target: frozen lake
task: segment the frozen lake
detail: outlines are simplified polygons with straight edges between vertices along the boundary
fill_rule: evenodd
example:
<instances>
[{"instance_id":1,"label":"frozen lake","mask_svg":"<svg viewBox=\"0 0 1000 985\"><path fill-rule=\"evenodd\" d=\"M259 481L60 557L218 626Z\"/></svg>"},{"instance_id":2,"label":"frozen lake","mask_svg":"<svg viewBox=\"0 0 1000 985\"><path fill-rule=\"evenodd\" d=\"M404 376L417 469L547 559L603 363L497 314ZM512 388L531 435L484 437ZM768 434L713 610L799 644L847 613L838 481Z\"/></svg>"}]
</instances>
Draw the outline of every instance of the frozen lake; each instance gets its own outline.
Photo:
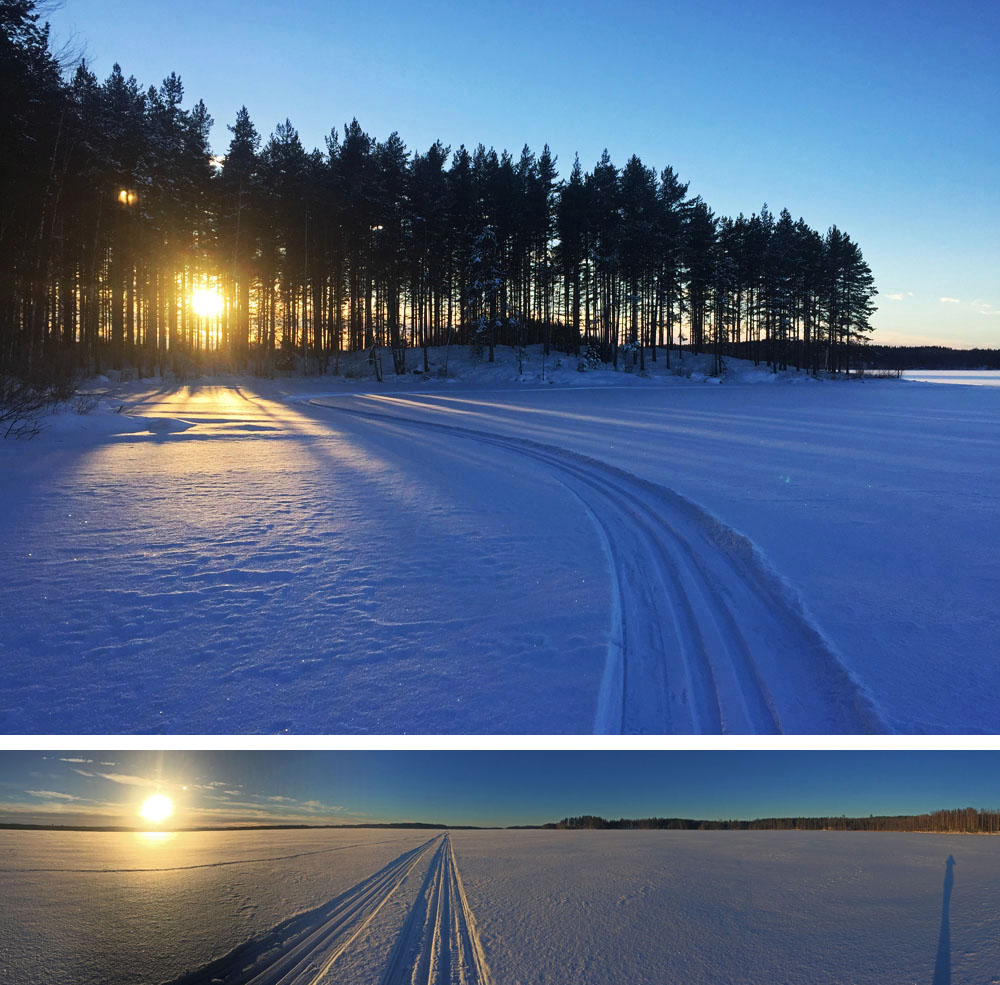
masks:
<instances>
[{"instance_id":1,"label":"frozen lake","mask_svg":"<svg viewBox=\"0 0 1000 985\"><path fill-rule=\"evenodd\" d=\"M904 371L902 379L924 382L983 386L1000 387L1000 371L994 370L964 371Z\"/></svg>"},{"instance_id":2,"label":"frozen lake","mask_svg":"<svg viewBox=\"0 0 1000 985\"><path fill-rule=\"evenodd\" d=\"M181 833L155 842L120 834L0 831L4 892L0 902L0 962L7 980L24 985L135 985L224 982L369 985L380 982L443 981L606 985L754 983L892 985L992 982L1000 965L1000 843L993 837L822 832L714 832L362 831Z\"/></svg>"},{"instance_id":3,"label":"frozen lake","mask_svg":"<svg viewBox=\"0 0 1000 985\"><path fill-rule=\"evenodd\" d=\"M0 646L0 730L10 733L759 733L1000 732L1000 664L989 659L999 637L1000 387L900 385L897 381L819 381L751 369L724 386L671 377L568 373L557 385L388 384L379 390L330 379L127 389L128 414L68 419L70 427L0 446L0 610L9 614Z\"/></svg>"}]
</instances>

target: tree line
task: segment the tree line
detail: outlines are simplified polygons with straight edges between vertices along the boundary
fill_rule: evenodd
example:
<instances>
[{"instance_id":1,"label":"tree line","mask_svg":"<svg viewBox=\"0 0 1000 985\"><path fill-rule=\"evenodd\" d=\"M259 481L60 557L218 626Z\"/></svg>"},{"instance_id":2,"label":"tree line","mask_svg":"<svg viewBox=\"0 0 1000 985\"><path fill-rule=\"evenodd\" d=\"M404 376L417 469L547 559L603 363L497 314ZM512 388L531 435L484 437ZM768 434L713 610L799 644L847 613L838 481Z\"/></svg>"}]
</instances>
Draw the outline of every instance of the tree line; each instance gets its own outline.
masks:
<instances>
[{"instance_id":1,"label":"tree line","mask_svg":"<svg viewBox=\"0 0 1000 985\"><path fill-rule=\"evenodd\" d=\"M940 346L887 346L870 344L865 348L864 361L867 368L885 370L975 370L979 369L1000 370L1000 349L975 348L969 349L956 349Z\"/></svg>"},{"instance_id":2,"label":"tree line","mask_svg":"<svg viewBox=\"0 0 1000 985\"><path fill-rule=\"evenodd\" d=\"M685 347L721 356L737 350L774 367L840 371L851 367L855 347L869 336L875 286L858 244L835 225L822 235L786 210L720 217L669 166L657 172L634 155L619 168L606 151L590 172L577 159L563 181L551 151L450 148L440 142L411 153L396 132L379 142L354 121L329 133L323 150L308 151L288 119L263 140L244 107L238 110L224 155L213 157L208 138L213 121L203 101L185 109L182 80L173 73L158 86L145 87L118 66L101 82L84 62L64 74L32 0L0 0L0 133L0 371L29 374L53 369L129 369L145 374L197 365L264 372L285 366L325 372L343 351L390 348L399 373L410 348L430 345L473 344L492 360L495 346L539 343L617 363L620 355L641 365Z\"/></svg>"},{"instance_id":3,"label":"tree line","mask_svg":"<svg viewBox=\"0 0 1000 985\"><path fill-rule=\"evenodd\" d=\"M607 829L728 830L818 830L964 833L1000 834L1000 809L978 809L972 807L911 815L853 817L841 816L819 817L779 817L748 820L702 820L683 818L607 819L598 816L586 815L565 818L558 822L543 826L552 829Z\"/></svg>"}]
</instances>

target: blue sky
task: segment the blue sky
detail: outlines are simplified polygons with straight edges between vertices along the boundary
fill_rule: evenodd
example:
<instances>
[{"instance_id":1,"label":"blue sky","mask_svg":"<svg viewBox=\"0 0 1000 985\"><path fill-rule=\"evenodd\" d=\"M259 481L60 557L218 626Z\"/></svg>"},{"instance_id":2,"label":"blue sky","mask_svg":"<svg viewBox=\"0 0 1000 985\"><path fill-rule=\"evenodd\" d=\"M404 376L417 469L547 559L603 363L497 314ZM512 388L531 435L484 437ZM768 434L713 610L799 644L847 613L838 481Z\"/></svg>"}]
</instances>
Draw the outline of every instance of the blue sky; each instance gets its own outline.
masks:
<instances>
[{"instance_id":1,"label":"blue sky","mask_svg":"<svg viewBox=\"0 0 1000 985\"><path fill-rule=\"evenodd\" d=\"M1000 752L713 752L701 751L643 752L417 752L234 752L16 752L0 752L0 820L63 823L140 823L136 811L150 794L161 791L176 801L176 825L279 821L323 823L414 820L455 824L542 823L585 812L612 817L667 816L730 818L794 815L854 815L909 813L964 806L995 807L1000 771Z\"/></svg>"},{"instance_id":2,"label":"blue sky","mask_svg":"<svg viewBox=\"0 0 1000 985\"><path fill-rule=\"evenodd\" d=\"M189 102L203 97L216 120L213 144L221 153L229 139L225 128L243 102L264 136L288 116L308 146L321 146L329 129L355 117L380 140L397 129L409 148L423 150L438 138L450 146L485 144L513 150L550 144L565 175L576 151L589 169L606 146L619 166L634 152L657 170L670 163L721 214L751 213L766 201L776 213L783 205L822 231L835 222L859 241L880 287L877 341L999 346L1000 336L1000 57L1000 5L993 0L896 0L801 3L796 0L709 0L680 4L656 2L493 3L381 0L358 4L215 1L69 0L50 16L57 41L76 40L102 79L116 59L146 86L177 70L184 81Z\"/></svg>"}]
</instances>

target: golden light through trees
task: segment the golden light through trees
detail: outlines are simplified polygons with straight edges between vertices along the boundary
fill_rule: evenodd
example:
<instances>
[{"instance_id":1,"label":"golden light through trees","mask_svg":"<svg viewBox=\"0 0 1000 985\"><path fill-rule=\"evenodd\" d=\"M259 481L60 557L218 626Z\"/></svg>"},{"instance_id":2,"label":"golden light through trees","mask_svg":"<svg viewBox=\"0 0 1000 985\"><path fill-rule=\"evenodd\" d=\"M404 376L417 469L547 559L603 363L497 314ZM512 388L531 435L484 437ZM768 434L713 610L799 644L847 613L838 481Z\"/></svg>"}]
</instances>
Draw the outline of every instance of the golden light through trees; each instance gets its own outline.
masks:
<instances>
[{"instance_id":1,"label":"golden light through trees","mask_svg":"<svg viewBox=\"0 0 1000 985\"><path fill-rule=\"evenodd\" d=\"M223 301L221 294L216 289L205 287L198 287L193 290L191 299L193 311L197 316L205 318L216 318L222 313Z\"/></svg>"},{"instance_id":2,"label":"golden light through trees","mask_svg":"<svg viewBox=\"0 0 1000 985\"><path fill-rule=\"evenodd\" d=\"M163 794L153 794L145 800L139 812L141 818L149 822L159 824L172 815L174 807L173 802L169 797Z\"/></svg>"}]
</instances>

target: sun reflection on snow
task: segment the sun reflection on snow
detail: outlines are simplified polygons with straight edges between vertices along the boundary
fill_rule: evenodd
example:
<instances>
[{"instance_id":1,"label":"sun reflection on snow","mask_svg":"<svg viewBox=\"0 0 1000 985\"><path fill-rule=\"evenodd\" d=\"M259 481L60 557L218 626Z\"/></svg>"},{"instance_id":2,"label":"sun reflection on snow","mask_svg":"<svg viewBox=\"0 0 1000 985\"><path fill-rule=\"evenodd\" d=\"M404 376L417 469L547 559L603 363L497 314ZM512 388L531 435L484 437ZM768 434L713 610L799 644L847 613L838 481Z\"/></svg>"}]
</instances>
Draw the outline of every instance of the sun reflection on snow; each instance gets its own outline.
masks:
<instances>
[{"instance_id":1,"label":"sun reflection on snow","mask_svg":"<svg viewBox=\"0 0 1000 985\"><path fill-rule=\"evenodd\" d=\"M136 832L134 836L137 842L144 847L162 847L171 841L176 837L176 833L169 831L149 831L145 832Z\"/></svg>"}]
</instances>

